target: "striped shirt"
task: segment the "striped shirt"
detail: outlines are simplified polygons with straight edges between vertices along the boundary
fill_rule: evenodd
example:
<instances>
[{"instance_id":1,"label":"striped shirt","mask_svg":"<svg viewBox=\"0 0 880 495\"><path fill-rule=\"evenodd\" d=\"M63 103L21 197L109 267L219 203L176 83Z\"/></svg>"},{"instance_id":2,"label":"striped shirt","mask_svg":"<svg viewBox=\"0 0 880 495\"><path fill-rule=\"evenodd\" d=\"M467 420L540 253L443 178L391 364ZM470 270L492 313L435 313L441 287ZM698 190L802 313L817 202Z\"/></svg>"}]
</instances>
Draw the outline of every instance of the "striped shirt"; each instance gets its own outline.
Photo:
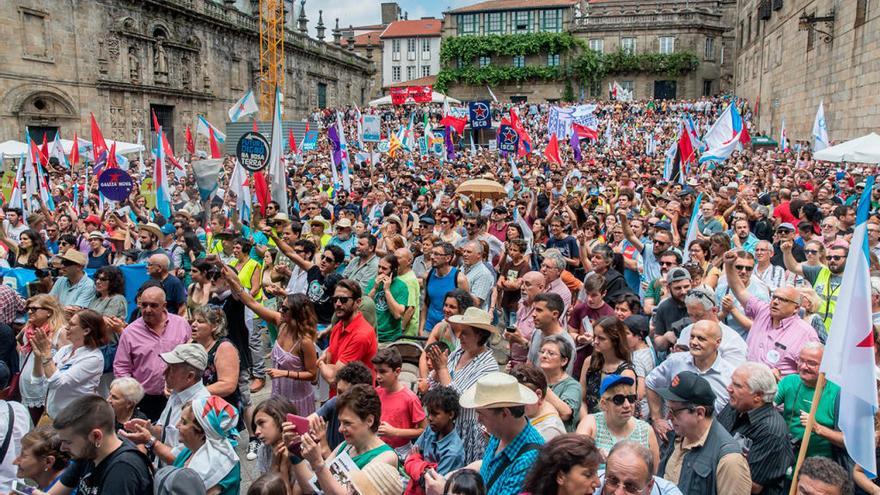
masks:
<instances>
[{"instance_id":1,"label":"striped shirt","mask_svg":"<svg viewBox=\"0 0 880 495\"><path fill-rule=\"evenodd\" d=\"M488 310L492 290L495 285L495 278L490 270L481 261L472 265L462 265L462 271L466 276L471 295L478 298L482 301L480 308L484 310Z\"/></svg>"},{"instance_id":2,"label":"striped shirt","mask_svg":"<svg viewBox=\"0 0 880 495\"><path fill-rule=\"evenodd\" d=\"M460 369L456 367L464 354L464 350L459 348L450 354L448 361L448 367L452 379L451 386L460 394L475 384L479 378L489 373L499 371L499 367L492 351L487 349L472 359ZM465 453L465 465L482 458L486 444L481 427L477 419L476 409L462 408L460 415L454 423L464 445Z\"/></svg>"},{"instance_id":3,"label":"striped shirt","mask_svg":"<svg viewBox=\"0 0 880 495\"><path fill-rule=\"evenodd\" d=\"M743 444L750 470L752 481L763 487L762 495L781 495L785 493L784 482L787 469L794 463L794 453L791 446L789 430L782 416L775 409L772 404L766 404L742 414L729 404L718 415L718 422L738 441Z\"/></svg>"},{"instance_id":4,"label":"striped shirt","mask_svg":"<svg viewBox=\"0 0 880 495\"><path fill-rule=\"evenodd\" d=\"M544 440L540 433L527 421L525 427L501 452L496 453L500 441L496 436L491 436L484 454L480 474L486 484L495 479L491 486L487 487L487 495L514 495L519 494L526 476L538 457L540 449L536 448L520 453L524 446L531 443L539 446L544 444ZM499 476L495 471L504 467L503 471Z\"/></svg>"}]
</instances>

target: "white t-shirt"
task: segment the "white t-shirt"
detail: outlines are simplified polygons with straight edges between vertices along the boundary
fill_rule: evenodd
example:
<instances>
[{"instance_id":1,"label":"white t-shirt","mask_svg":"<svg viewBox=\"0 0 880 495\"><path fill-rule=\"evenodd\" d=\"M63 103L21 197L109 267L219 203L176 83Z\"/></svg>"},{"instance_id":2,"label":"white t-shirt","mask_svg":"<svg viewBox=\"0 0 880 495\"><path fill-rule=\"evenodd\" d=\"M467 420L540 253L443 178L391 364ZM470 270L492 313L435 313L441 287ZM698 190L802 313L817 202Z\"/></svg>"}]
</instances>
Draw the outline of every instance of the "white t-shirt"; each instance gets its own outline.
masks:
<instances>
[{"instance_id":1,"label":"white t-shirt","mask_svg":"<svg viewBox=\"0 0 880 495\"><path fill-rule=\"evenodd\" d=\"M9 415L9 409L6 404L11 405L14 416L14 424L9 447L7 452L3 459L0 459L0 492L6 493L11 491L12 481L16 479L17 468L13 464L14 459L18 456L21 446L21 439L31 428L31 421L30 416L26 408L21 404L17 402L9 402L0 400L0 433L0 444L1 446L8 430L10 420Z\"/></svg>"},{"instance_id":2,"label":"white t-shirt","mask_svg":"<svg viewBox=\"0 0 880 495\"><path fill-rule=\"evenodd\" d=\"M56 417L66 406L76 399L85 395L95 394L104 368L104 358L100 349L94 348L81 347L70 357L73 346L67 345L58 350L53 357L56 368L56 372L47 380L48 389L46 402L47 414L52 418Z\"/></svg>"}]
</instances>

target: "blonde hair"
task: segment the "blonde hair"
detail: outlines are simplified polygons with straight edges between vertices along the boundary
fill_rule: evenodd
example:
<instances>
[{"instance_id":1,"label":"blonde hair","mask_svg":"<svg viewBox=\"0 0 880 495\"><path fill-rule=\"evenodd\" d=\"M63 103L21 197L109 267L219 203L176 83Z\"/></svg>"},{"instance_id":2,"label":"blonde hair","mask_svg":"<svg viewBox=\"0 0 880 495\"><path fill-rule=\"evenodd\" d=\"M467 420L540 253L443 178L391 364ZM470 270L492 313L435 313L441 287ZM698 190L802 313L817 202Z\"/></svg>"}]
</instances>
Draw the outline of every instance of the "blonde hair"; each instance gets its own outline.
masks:
<instances>
[{"instance_id":1,"label":"blonde hair","mask_svg":"<svg viewBox=\"0 0 880 495\"><path fill-rule=\"evenodd\" d=\"M51 314L50 318L48 320L49 326L52 332L56 331L66 325L67 321L64 310L57 298L54 296L46 294L38 294L28 299L26 306L33 304L36 304L49 310Z\"/></svg>"},{"instance_id":2,"label":"blonde hair","mask_svg":"<svg viewBox=\"0 0 880 495\"><path fill-rule=\"evenodd\" d=\"M810 302L811 310L811 314L817 311L820 304L820 297L813 288L809 287L800 287L796 290L801 294L802 300L806 300Z\"/></svg>"}]
</instances>

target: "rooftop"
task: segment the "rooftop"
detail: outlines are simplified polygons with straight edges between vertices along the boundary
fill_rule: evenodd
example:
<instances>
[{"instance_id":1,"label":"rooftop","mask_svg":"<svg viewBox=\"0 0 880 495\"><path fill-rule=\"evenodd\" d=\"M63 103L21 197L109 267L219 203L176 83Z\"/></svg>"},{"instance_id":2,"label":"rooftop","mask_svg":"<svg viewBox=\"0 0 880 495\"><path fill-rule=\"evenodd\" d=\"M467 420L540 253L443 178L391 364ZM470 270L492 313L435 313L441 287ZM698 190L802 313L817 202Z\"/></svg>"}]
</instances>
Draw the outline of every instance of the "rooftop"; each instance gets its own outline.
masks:
<instances>
[{"instance_id":1,"label":"rooftop","mask_svg":"<svg viewBox=\"0 0 880 495\"><path fill-rule=\"evenodd\" d=\"M442 21L438 19L420 19L418 20L404 20L392 22L388 26L380 36L380 38L421 37L438 37L441 35Z\"/></svg>"},{"instance_id":2,"label":"rooftop","mask_svg":"<svg viewBox=\"0 0 880 495\"><path fill-rule=\"evenodd\" d=\"M424 86L428 85L433 86L436 82L437 78L437 75L428 76L403 82L393 83L385 87L397 87L420 86Z\"/></svg>"},{"instance_id":3,"label":"rooftop","mask_svg":"<svg viewBox=\"0 0 880 495\"><path fill-rule=\"evenodd\" d=\"M367 33L355 36L354 46L381 46L381 42L379 38L383 31L372 31Z\"/></svg>"},{"instance_id":4,"label":"rooftop","mask_svg":"<svg viewBox=\"0 0 880 495\"><path fill-rule=\"evenodd\" d=\"M492 11L515 10L519 10L550 7L565 8L571 7L578 2L575 0L489 0L449 11L447 13L455 14Z\"/></svg>"}]
</instances>

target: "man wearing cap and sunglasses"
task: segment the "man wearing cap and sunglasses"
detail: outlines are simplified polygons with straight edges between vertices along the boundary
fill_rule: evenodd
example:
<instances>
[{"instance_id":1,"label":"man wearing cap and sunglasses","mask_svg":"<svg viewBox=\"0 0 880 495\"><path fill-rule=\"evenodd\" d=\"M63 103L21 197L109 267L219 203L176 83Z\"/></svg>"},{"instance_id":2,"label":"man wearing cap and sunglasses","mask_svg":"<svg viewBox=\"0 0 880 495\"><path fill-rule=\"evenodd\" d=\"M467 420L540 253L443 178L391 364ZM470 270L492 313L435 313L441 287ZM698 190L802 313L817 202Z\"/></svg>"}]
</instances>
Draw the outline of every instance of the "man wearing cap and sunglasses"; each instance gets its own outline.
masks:
<instances>
[{"instance_id":1,"label":"man wearing cap and sunglasses","mask_svg":"<svg viewBox=\"0 0 880 495\"><path fill-rule=\"evenodd\" d=\"M63 307L67 310L73 310L77 308L85 308L89 306L95 297L95 286L93 281L85 274L84 269L87 263L86 256L78 250L70 249L59 257L62 265L60 271L61 276L57 278L49 294L55 296Z\"/></svg>"},{"instance_id":2,"label":"man wearing cap and sunglasses","mask_svg":"<svg viewBox=\"0 0 880 495\"><path fill-rule=\"evenodd\" d=\"M752 485L748 464L739 443L714 418L715 394L707 381L699 375L690 371L683 371L673 378L668 388L658 389L657 393L666 401L668 408L668 418L672 421L673 428L661 453L661 460L657 475L676 484L684 495L751 495Z\"/></svg>"}]
</instances>

